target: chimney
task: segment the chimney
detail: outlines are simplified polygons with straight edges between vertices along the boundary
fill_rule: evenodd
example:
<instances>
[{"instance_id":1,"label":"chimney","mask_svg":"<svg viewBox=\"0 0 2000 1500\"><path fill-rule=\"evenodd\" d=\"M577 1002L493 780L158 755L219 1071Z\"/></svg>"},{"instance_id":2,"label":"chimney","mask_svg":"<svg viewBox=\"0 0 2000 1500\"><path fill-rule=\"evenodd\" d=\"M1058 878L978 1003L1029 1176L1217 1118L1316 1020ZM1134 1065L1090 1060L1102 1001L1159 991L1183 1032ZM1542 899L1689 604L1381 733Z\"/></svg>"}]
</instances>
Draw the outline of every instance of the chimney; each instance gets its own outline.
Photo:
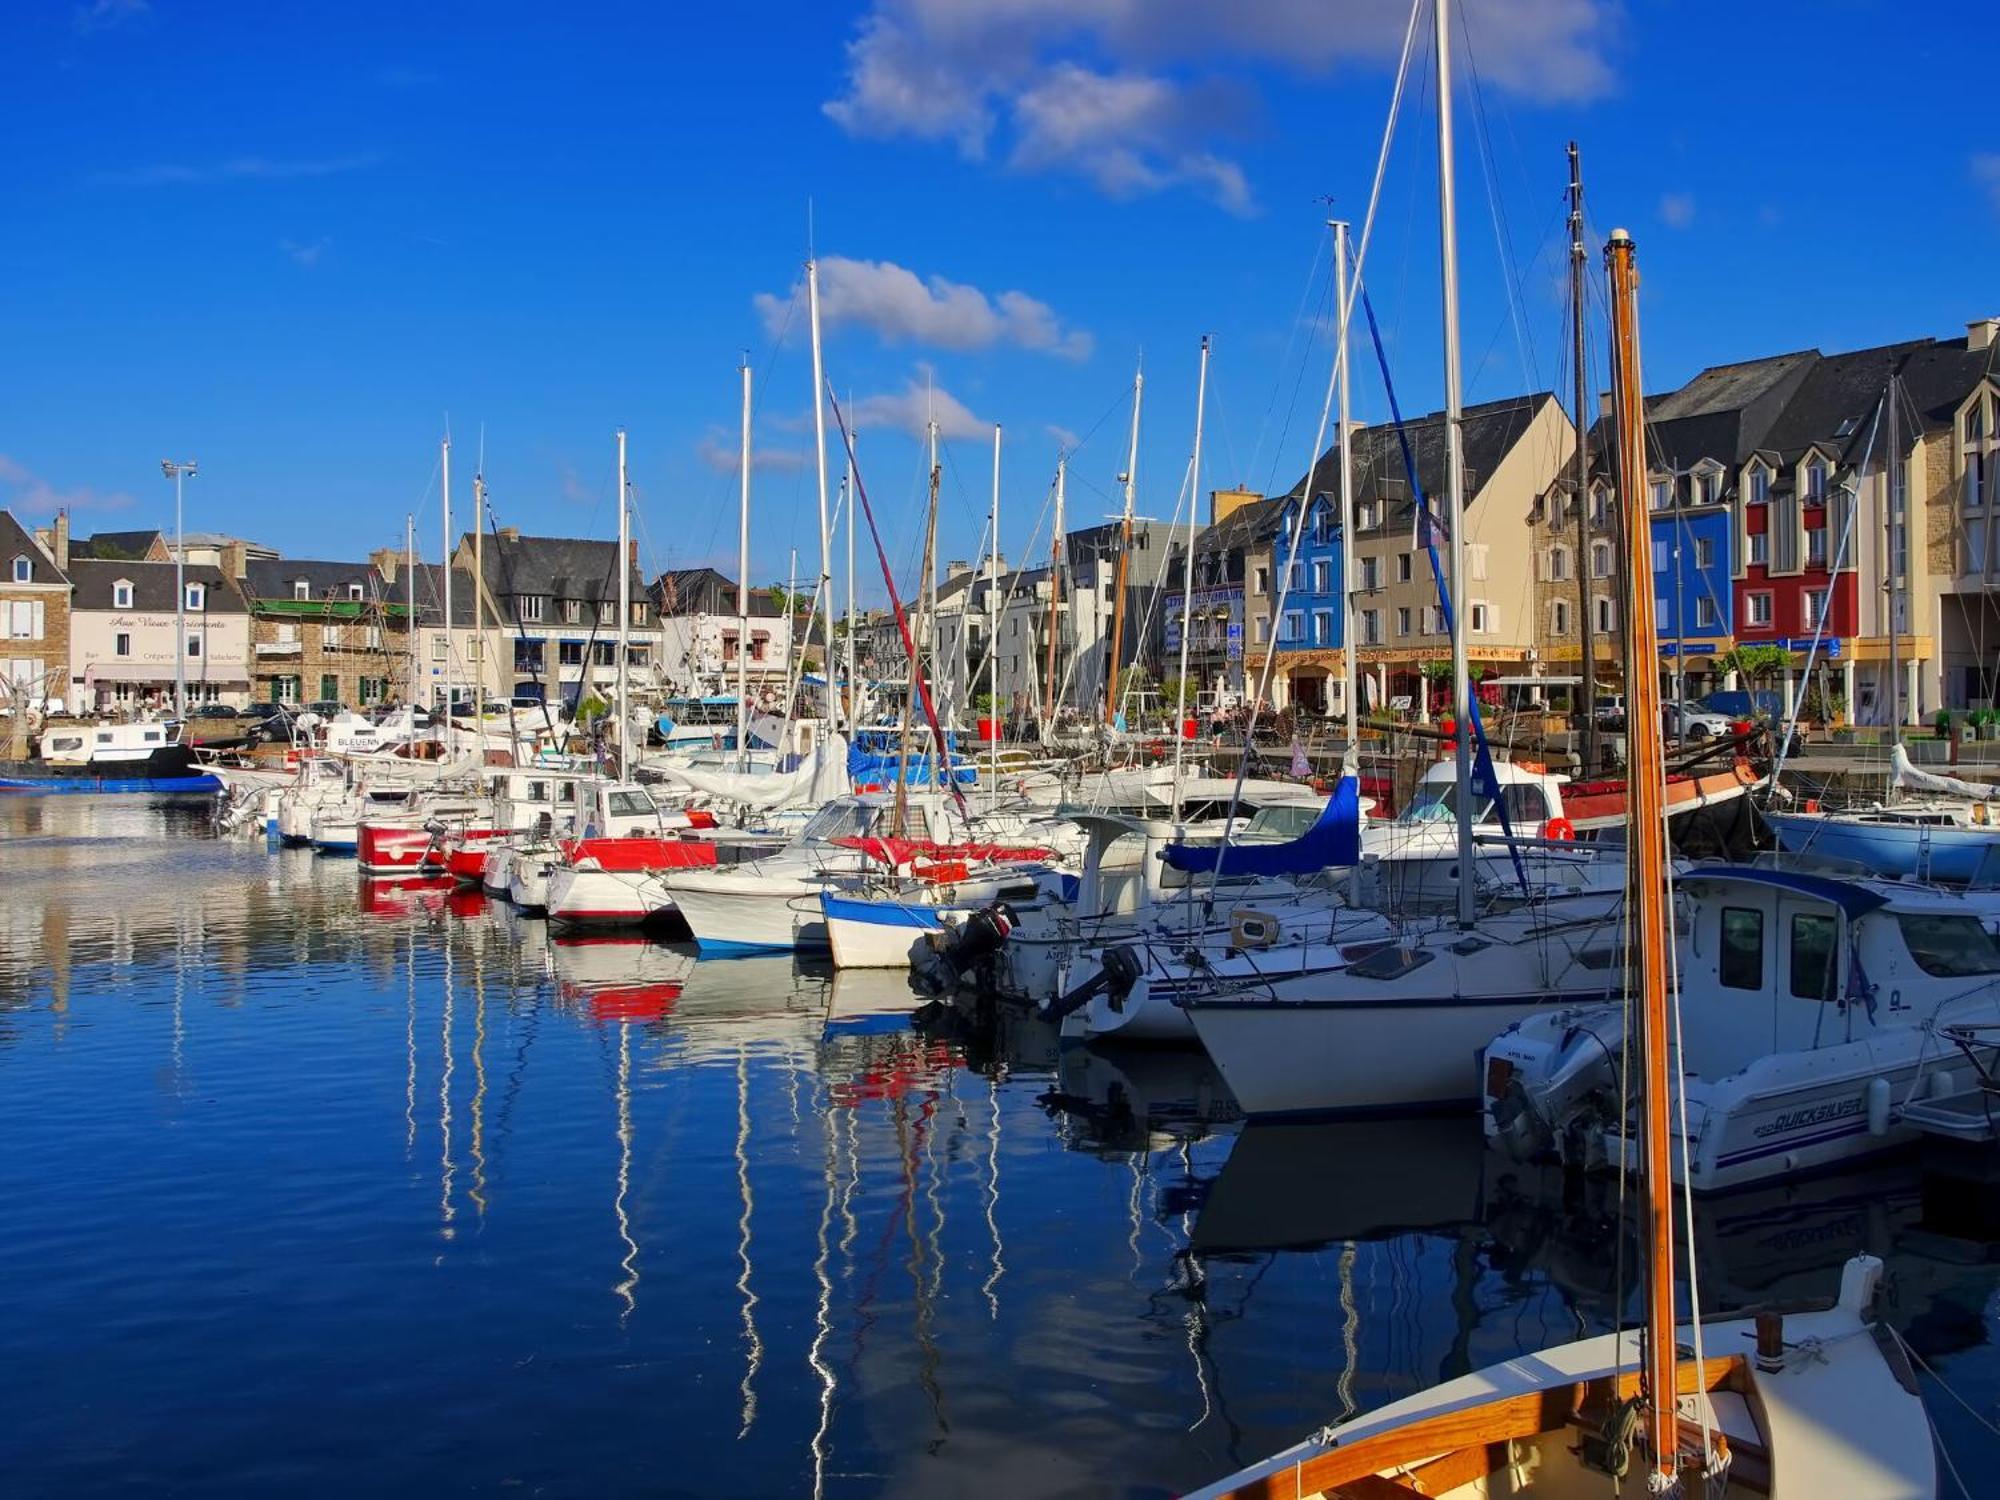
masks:
<instances>
[{"instance_id":1,"label":"chimney","mask_svg":"<svg viewBox=\"0 0 2000 1500\"><path fill-rule=\"evenodd\" d=\"M1210 524L1220 523L1245 505L1261 501L1265 497L1260 493L1241 488L1215 490L1211 492Z\"/></svg>"},{"instance_id":2,"label":"chimney","mask_svg":"<svg viewBox=\"0 0 2000 1500\"><path fill-rule=\"evenodd\" d=\"M244 541L233 539L224 543L220 551L219 565L221 569L228 577L238 580L244 579L247 573L247 547Z\"/></svg>"},{"instance_id":3,"label":"chimney","mask_svg":"<svg viewBox=\"0 0 2000 1500\"><path fill-rule=\"evenodd\" d=\"M639 567L638 542L636 538L629 538L628 543L628 568L636 573Z\"/></svg>"},{"instance_id":4,"label":"chimney","mask_svg":"<svg viewBox=\"0 0 2000 1500\"><path fill-rule=\"evenodd\" d=\"M401 555L396 549L384 547L374 550L369 554L370 563L388 584L394 585L401 562Z\"/></svg>"},{"instance_id":5,"label":"chimney","mask_svg":"<svg viewBox=\"0 0 2000 1500\"><path fill-rule=\"evenodd\" d=\"M971 564L963 560L951 560L946 563L946 581L956 580L972 572Z\"/></svg>"},{"instance_id":6,"label":"chimney","mask_svg":"<svg viewBox=\"0 0 2000 1500\"><path fill-rule=\"evenodd\" d=\"M54 556L57 569L66 574L70 564L70 524L66 509L57 510L54 522Z\"/></svg>"},{"instance_id":7,"label":"chimney","mask_svg":"<svg viewBox=\"0 0 2000 1500\"><path fill-rule=\"evenodd\" d=\"M497 536L502 542L519 542L521 534L519 528L511 526L498 527Z\"/></svg>"},{"instance_id":8,"label":"chimney","mask_svg":"<svg viewBox=\"0 0 2000 1500\"><path fill-rule=\"evenodd\" d=\"M1993 346L2000 331L2000 318L1989 317L1970 321L1967 326L1967 346L1969 352L1978 352L1987 350Z\"/></svg>"}]
</instances>

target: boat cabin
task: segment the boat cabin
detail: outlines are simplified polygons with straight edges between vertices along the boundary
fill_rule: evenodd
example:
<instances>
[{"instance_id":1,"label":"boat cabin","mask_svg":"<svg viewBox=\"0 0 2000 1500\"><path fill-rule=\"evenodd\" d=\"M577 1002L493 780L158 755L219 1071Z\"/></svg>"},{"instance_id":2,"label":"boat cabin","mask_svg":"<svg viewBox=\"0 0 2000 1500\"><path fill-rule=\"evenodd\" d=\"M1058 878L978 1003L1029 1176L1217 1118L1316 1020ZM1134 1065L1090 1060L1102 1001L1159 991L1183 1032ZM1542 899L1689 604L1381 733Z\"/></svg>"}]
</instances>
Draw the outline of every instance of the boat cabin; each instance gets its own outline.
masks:
<instances>
[{"instance_id":1,"label":"boat cabin","mask_svg":"<svg viewBox=\"0 0 2000 1500\"><path fill-rule=\"evenodd\" d=\"M42 736L39 747L42 760L59 764L115 763L147 760L161 749L181 743L181 724L170 722L143 722L122 724L94 724L51 729Z\"/></svg>"},{"instance_id":2,"label":"boat cabin","mask_svg":"<svg viewBox=\"0 0 2000 1500\"><path fill-rule=\"evenodd\" d=\"M1567 782L1565 777L1522 767L1511 762L1495 761L1492 767L1500 796L1474 791L1472 808L1474 825L1498 830L1503 806L1510 828L1518 835L1537 835L1547 823L1565 816L1561 787ZM1457 812L1456 766L1447 758L1434 764L1421 778L1408 804L1394 820L1405 825L1455 821Z\"/></svg>"}]
</instances>

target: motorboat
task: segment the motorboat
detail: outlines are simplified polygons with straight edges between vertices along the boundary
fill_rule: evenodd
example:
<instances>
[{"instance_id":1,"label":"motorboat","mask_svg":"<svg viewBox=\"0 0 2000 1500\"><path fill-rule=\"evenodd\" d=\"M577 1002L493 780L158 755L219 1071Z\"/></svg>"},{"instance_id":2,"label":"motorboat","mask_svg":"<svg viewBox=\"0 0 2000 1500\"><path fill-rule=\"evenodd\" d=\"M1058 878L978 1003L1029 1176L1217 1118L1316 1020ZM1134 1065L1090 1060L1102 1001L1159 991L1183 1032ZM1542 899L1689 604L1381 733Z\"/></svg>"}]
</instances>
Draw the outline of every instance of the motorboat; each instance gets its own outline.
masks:
<instances>
[{"instance_id":1,"label":"motorboat","mask_svg":"<svg viewBox=\"0 0 2000 1500\"><path fill-rule=\"evenodd\" d=\"M197 763L192 746L184 742L182 723L141 721L132 723L93 723L47 728L41 736L34 759L0 761L0 793L141 793L154 795L213 794L224 789L221 780Z\"/></svg>"}]
</instances>

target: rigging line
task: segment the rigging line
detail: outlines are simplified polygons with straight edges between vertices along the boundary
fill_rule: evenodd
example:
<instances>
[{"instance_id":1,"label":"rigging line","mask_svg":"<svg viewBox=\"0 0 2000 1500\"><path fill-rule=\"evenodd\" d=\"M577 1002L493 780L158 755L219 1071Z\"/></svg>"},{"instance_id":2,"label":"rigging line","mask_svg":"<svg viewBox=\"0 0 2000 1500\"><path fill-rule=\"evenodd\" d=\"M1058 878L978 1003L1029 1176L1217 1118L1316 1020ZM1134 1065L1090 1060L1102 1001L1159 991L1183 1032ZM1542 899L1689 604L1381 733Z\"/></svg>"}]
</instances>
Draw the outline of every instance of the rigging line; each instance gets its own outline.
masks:
<instances>
[{"instance_id":1,"label":"rigging line","mask_svg":"<svg viewBox=\"0 0 2000 1500\"><path fill-rule=\"evenodd\" d=\"M1300 342L1300 334L1308 329L1307 309L1313 302L1316 287L1322 302L1331 295L1331 277L1321 286L1320 273L1328 258L1323 242L1329 232L1323 222L1314 234L1307 274L1280 359L1273 366L1272 383L1248 466L1240 470L1246 479L1256 472L1281 389L1285 369L1291 364L1294 346ZM1303 379L1313 340L1308 336L1299 352L1298 370L1286 411L1287 428ZM1273 471L1283 447L1286 429L1281 429L1273 454ZM1267 478L1265 489L1271 488Z\"/></svg>"},{"instance_id":2,"label":"rigging line","mask_svg":"<svg viewBox=\"0 0 2000 1500\"><path fill-rule=\"evenodd\" d=\"M1287 404L1284 421L1273 449L1270 466L1264 480L1264 490L1268 495L1274 487L1283 451L1290 436L1292 421L1313 350L1310 339L1301 350L1291 393ZM1316 324L1338 330L1338 313L1337 309L1330 317L1316 311L1314 320ZM1326 307L1337 293L1330 276L1317 304L1320 309Z\"/></svg>"},{"instance_id":3,"label":"rigging line","mask_svg":"<svg viewBox=\"0 0 2000 1500\"><path fill-rule=\"evenodd\" d=\"M1502 277L1508 288L1508 306L1523 363L1522 374L1530 378L1532 388L1540 389L1539 371L1525 325L1517 276L1509 273L1517 265L1511 231L1499 190L1497 163L1493 154L1483 83L1479 71L1466 7L1460 6L1456 15L1463 40L1472 86L1476 141L1486 183Z\"/></svg>"}]
</instances>

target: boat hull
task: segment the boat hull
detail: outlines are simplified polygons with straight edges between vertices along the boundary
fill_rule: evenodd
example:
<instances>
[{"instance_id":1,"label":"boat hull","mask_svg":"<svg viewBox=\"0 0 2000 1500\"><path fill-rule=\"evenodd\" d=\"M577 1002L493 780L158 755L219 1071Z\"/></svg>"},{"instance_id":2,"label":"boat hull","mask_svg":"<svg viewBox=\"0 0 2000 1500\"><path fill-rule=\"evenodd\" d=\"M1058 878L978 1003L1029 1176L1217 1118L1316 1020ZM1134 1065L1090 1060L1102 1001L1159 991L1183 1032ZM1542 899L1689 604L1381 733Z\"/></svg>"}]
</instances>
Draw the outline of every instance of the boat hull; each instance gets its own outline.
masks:
<instances>
[{"instance_id":1,"label":"boat hull","mask_svg":"<svg viewBox=\"0 0 2000 1500\"><path fill-rule=\"evenodd\" d=\"M914 953L931 936L963 921L976 907L953 907L861 899L822 891L820 904L834 965L838 969L908 969Z\"/></svg>"},{"instance_id":2,"label":"boat hull","mask_svg":"<svg viewBox=\"0 0 2000 1500\"><path fill-rule=\"evenodd\" d=\"M830 945L825 920L819 905L822 881L758 875L740 876L733 873L711 876L678 873L668 881L668 892L704 954L719 955L806 950L826 951Z\"/></svg>"},{"instance_id":3,"label":"boat hull","mask_svg":"<svg viewBox=\"0 0 2000 1500\"><path fill-rule=\"evenodd\" d=\"M0 794L112 794L189 795L213 794L224 790L221 779L201 769L186 746L167 744L144 755L74 763L38 760L0 760Z\"/></svg>"},{"instance_id":4,"label":"boat hull","mask_svg":"<svg viewBox=\"0 0 2000 1500\"><path fill-rule=\"evenodd\" d=\"M1791 853L1807 853L1850 861L1883 876L1965 882L1975 879L1987 857L2000 846L2000 830L1943 825L1859 822L1819 813L1766 813L1765 817L1782 848Z\"/></svg>"}]
</instances>

